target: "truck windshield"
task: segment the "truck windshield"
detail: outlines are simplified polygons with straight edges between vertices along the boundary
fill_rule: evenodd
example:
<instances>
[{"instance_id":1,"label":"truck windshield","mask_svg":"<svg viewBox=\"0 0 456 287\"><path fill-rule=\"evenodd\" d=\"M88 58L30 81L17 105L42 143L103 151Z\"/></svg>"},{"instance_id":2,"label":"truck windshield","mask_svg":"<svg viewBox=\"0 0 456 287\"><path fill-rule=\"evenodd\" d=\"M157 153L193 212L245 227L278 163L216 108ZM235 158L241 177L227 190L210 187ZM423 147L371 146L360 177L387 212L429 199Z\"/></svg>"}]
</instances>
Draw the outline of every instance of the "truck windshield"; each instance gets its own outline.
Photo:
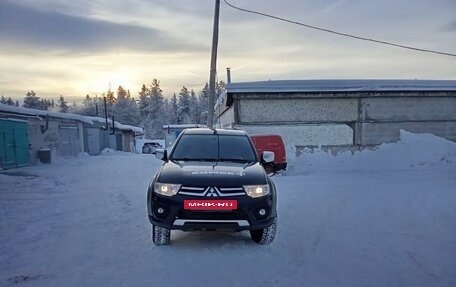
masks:
<instances>
[{"instance_id":1,"label":"truck windshield","mask_svg":"<svg viewBox=\"0 0 456 287\"><path fill-rule=\"evenodd\" d=\"M183 135L177 144L171 156L171 160L184 160L219 161L255 162L256 160L255 153L247 136L220 135L214 134L212 135Z\"/></svg>"}]
</instances>

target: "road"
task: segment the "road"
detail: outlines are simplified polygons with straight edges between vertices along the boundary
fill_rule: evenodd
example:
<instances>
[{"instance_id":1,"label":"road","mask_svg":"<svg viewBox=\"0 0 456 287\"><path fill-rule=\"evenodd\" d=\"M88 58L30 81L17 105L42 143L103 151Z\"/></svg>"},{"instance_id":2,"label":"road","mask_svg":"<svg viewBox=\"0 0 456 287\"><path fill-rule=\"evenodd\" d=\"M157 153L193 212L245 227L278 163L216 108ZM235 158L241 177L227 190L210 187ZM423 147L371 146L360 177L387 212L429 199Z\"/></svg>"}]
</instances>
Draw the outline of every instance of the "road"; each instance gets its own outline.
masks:
<instances>
[{"instance_id":1,"label":"road","mask_svg":"<svg viewBox=\"0 0 456 287\"><path fill-rule=\"evenodd\" d=\"M259 246L251 241L247 232L233 234L220 232L173 232L170 246L156 247L151 243L146 207L146 190L148 182L161 163L152 156L121 153L112 153L95 157L83 156L55 161L50 165L40 165L5 171L0 176L0 286L347 286L456 286L456 173L450 168L407 169L402 171L299 173L274 178L279 191L279 232L275 242L268 246Z\"/></svg>"}]
</instances>

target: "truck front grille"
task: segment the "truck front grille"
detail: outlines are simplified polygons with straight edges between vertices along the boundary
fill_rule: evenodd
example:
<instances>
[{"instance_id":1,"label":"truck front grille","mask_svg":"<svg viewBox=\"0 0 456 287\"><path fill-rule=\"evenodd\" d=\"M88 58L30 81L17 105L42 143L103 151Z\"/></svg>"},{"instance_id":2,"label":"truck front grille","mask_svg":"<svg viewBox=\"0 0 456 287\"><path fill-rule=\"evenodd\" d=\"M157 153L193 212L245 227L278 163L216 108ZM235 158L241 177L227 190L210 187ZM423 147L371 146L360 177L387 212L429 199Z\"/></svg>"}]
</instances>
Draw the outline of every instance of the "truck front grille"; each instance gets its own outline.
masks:
<instances>
[{"instance_id":1,"label":"truck front grille","mask_svg":"<svg viewBox=\"0 0 456 287\"><path fill-rule=\"evenodd\" d=\"M206 187L196 187L182 186L179 191L179 194L185 195L205 197L219 197L236 196L240 196L245 195L245 190L241 187L210 187L212 186Z\"/></svg>"}]
</instances>

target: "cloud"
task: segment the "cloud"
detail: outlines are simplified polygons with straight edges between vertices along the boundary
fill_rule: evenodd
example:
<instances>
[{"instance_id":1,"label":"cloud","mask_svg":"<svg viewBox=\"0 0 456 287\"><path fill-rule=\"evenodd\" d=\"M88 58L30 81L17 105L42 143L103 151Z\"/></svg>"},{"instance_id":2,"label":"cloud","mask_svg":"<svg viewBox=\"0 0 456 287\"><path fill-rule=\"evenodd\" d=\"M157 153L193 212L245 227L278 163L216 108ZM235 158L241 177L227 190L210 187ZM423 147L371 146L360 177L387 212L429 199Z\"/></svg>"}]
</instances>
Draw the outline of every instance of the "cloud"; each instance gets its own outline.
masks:
<instances>
[{"instance_id":1,"label":"cloud","mask_svg":"<svg viewBox=\"0 0 456 287\"><path fill-rule=\"evenodd\" d=\"M74 16L48 11L33 10L27 7L3 1L0 10L0 47L4 48L21 47L36 50L60 50L79 53L88 52L132 50L136 51L179 52L183 51L187 52L208 51L208 47L175 39L157 29L143 27L131 24L122 24Z\"/></svg>"},{"instance_id":2,"label":"cloud","mask_svg":"<svg viewBox=\"0 0 456 287\"><path fill-rule=\"evenodd\" d=\"M443 32L456 32L456 20L454 21L453 21L444 26L441 30Z\"/></svg>"},{"instance_id":3,"label":"cloud","mask_svg":"<svg viewBox=\"0 0 456 287\"><path fill-rule=\"evenodd\" d=\"M330 12L331 12L336 9L340 6L344 4L347 1L345 0L341 0L337 1L331 4L325 8L323 9L322 14L326 14Z\"/></svg>"}]
</instances>

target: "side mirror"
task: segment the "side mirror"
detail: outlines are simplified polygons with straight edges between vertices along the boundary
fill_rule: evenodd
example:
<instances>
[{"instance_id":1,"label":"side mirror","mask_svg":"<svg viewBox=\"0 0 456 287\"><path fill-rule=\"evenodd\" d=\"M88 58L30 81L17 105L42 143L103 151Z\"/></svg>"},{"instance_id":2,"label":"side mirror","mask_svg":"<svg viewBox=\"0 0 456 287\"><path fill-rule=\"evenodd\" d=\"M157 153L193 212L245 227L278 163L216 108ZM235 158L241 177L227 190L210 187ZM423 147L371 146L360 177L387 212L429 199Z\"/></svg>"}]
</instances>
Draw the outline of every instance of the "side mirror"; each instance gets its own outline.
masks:
<instances>
[{"instance_id":1,"label":"side mirror","mask_svg":"<svg viewBox=\"0 0 456 287\"><path fill-rule=\"evenodd\" d=\"M264 151L261 156L262 161L266 163L273 162L275 158L275 156L274 152L270 151Z\"/></svg>"},{"instance_id":2,"label":"side mirror","mask_svg":"<svg viewBox=\"0 0 456 287\"><path fill-rule=\"evenodd\" d=\"M166 161L168 160L168 156L167 151L166 149L157 149L155 152L155 157L160 160Z\"/></svg>"}]
</instances>

